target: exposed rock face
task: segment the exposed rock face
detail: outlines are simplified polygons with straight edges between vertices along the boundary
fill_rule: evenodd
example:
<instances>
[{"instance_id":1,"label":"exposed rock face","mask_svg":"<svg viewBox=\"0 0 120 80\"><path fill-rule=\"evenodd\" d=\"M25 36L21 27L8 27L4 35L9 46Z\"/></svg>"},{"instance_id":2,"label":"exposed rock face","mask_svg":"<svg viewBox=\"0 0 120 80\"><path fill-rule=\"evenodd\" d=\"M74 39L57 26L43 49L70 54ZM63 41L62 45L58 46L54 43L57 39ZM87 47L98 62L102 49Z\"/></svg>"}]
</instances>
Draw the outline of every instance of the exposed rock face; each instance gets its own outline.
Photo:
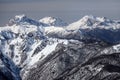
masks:
<instances>
[{"instance_id":1,"label":"exposed rock face","mask_svg":"<svg viewBox=\"0 0 120 80\"><path fill-rule=\"evenodd\" d=\"M31 19L24 15L19 15L14 18L15 19L10 20L9 24L7 26L3 27L0 28L0 80L120 80L120 36L119 38L120 32L120 23L119 23L115 21L104 18L90 16L86 16L84 17L80 20L69 25L65 23L60 19L52 17L47 17L40 20L40 22L35 20Z\"/></svg>"},{"instance_id":2,"label":"exposed rock face","mask_svg":"<svg viewBox=\"0 0 120 80\"><path fill-rule=\"evenodd\" d=\"M21 80L19 72L19 69L10 58L2 54L4 53L0 52L0 60L2 61L2 65L0 67L1 67L0 70L0 75L1 73L0 78L2 80Z\"/></svg>"},{"instance_id":3,"label":"exposed rock face","mask_svg":"<svg viewBox=\"0 0 120 80\"><path fill-rule=\"evenodd\" d=\"M88 44L87 44L79 42L69 42L69 44L68 45L58 44L55 51L45 59L44 60L37 63L35 68L28 70L28 75L27 75L22 79L25 80L119 80L120 78L120 54L116 52L117 53L104 53L104 49L111 45L109 45L104 43L100 44L99 43L95 44L96 43ZM109 52L109 49L108 50Z\"/></svg>"}]
</instances>

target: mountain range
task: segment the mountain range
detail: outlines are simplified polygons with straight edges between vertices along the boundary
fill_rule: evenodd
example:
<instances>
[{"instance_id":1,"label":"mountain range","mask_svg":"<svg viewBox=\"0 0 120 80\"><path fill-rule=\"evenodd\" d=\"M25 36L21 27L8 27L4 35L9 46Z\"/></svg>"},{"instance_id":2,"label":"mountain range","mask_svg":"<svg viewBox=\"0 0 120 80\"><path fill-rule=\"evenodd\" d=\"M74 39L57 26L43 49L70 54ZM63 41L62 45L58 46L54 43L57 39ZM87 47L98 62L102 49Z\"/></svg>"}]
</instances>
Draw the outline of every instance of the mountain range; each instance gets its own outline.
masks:
<instances>
[{"instance_id":1,"label":"mountain range","mask_svg":"<svg viewBox=\"0 0 120 80\"><path fill-rule=\"evenodd\" d=\"M12 19L10 19L7 25L2 27L0 27L0 80L120 80L120 28L120 24L119 20L112 20L105 17L97 17L90 15L85 16L81 19L77 21L70 24L66 22L59 18L53 17L47 17L43 18L38 21L30 18L25 15L17 15Z\"/></svg>"}]
</instances>

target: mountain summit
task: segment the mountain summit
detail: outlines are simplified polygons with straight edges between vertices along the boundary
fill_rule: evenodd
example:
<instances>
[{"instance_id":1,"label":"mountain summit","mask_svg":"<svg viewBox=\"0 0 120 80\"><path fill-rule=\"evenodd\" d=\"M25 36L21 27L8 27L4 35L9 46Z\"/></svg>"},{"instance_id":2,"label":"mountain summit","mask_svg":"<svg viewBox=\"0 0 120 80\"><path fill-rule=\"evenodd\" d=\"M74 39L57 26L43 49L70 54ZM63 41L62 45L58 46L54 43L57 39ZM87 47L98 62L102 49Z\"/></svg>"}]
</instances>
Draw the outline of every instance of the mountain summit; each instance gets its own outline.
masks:
<instances>
[{"instance_id":1,"label":"mountain summit","mask_svg":"<svg viewBox=\"0 0 120 80\"><path fill-rule=\"evenodd\" d=\"M26 24L30 25L29 24L31 25L40 26L42 25L43 26L46 24L42 23L41 23L37 21L27 17L27 16L23 14L21 15L16 15L12 20L11 18L8 24L9 25L15 25L13 24L21 25L19 24L24 25L28 25Z\"/></svg>"},{"instance_id":2,"label":"mountain summit","mask_svg":"<svg viewBox=\"0 0 120 80\"><path fill-rule=\"evenodd\" d=\"M81 19L77 21L70 24L69 23L68 29L73 29L86 28L91 28L95 27L96 29L96 27L105 26L103 28L106 26L111 26L119 24L116 22L118 21L111 20L105 17L97 17L90 15L91 16L87 16L89 15L85 16ZM73 26L74 26L74 27L73 28Z\"/></svg>"},{"instance_id":3,"label":"mountain summit","mask_svg":"<svg viewBox=\"0 0 120 80\"><path fill-rule=\"evenodd\" d=\"M60 18L52 17L45 17L41 19L38 21L46 24L48 24L48 26L67 26L67 23L66 23L62 20Z\"/></svg>"}]
</instances>

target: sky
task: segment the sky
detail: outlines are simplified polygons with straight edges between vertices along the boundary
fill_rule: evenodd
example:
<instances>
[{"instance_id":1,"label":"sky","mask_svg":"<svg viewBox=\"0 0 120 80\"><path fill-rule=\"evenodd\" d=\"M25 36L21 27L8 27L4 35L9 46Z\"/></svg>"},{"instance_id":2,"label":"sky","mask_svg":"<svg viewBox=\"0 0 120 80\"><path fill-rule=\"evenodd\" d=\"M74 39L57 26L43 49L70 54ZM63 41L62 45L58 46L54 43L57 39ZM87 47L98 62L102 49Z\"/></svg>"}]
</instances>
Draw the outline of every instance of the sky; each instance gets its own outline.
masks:
<instances>
[{"instance_id":1,"label":"sky","mask_svg":"<svg viewBox=\"0 0 120 80\"><path fill-rule=\"evenodd\" d=\"M0 0L0 26L3 26L8 23L9 19L14 18L15 14L16 15L24 14L33 19L38 20L42 18L47 16L58 17L65 21L66 22L71 23L76 21L83 17L83 16L88 15L98 16L102 17L106 17L110 19L120 20L120 0Z\"/></svg>"}]
</instances>

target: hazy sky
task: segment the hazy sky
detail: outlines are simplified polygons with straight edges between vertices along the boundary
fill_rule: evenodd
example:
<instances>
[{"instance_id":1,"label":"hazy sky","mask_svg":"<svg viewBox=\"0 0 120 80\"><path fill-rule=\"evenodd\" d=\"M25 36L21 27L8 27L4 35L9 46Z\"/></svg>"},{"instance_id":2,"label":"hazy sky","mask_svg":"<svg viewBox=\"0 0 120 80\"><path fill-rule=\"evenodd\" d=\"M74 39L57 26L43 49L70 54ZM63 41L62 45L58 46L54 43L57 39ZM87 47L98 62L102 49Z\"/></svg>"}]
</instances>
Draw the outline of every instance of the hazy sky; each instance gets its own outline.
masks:
<instances>
[{"instance_id":1,"label":"hazy sky","mask_svg":"<svg viewBox=\"0 0 120 80\"><path fill-rule=\"evenodd\" d=\"M65 21L70 23L80 19L81 18L86 15L103 16L107 17L111 19L119 19L120 21L120 0L0 0L0 26L2 26L8 23L9 19L15 17L13 16L21 14L25 14L29 17L38 20L46 16L53 16L62 18Z\"/></svg>"}]
</instances>

